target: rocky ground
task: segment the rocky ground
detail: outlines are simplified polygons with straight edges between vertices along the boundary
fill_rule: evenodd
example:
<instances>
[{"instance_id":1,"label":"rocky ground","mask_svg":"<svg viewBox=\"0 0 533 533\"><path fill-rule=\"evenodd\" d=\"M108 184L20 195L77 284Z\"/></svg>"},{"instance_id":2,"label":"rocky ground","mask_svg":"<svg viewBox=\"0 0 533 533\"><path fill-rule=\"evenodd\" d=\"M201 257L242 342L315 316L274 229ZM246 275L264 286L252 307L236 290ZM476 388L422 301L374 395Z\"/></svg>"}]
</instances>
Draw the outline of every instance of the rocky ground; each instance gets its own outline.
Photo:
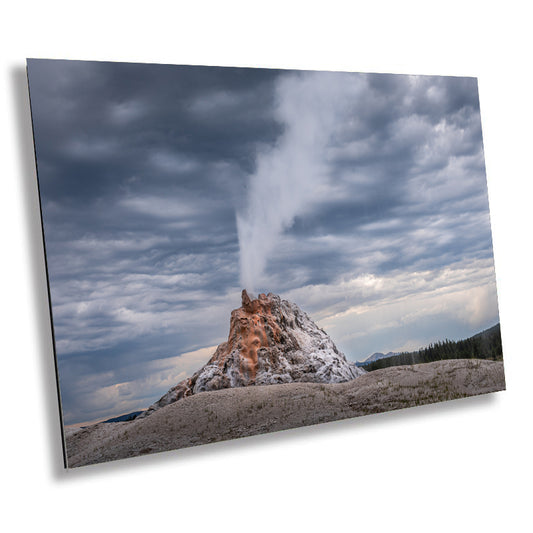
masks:
<instances>
[{"instance_id":1,"label":"rocky ground","mask_svg":"<svg viewBox=\"0 0 533 533\"><path fill-rule=\"evenodd\" d=\"M274 385L244 387L204 392L183 399L159 409L147 417L127 422L100 424L66 434L66 442L69 468L231 439L330 421L487 393L506 389L502 362L477 360L448 360L410 366L392 367L365 374L351 381L340 383L290 383Z\"/></svg>"}]
</instances>

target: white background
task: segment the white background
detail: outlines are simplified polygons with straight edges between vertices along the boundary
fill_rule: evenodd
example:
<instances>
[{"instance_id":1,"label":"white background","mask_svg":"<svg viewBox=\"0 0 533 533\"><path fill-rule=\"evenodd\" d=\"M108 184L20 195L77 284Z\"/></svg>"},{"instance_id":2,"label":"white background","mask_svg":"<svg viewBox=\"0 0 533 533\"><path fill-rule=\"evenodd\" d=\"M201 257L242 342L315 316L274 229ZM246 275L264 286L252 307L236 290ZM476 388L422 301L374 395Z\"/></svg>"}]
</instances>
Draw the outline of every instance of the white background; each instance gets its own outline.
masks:
<instances>
[{"instance_id":1,"label":"white background","mask_svg":"<svg viewBox=\"0 0 533 533\"><path fill-rule=\"evenodd\" d=\"M3 5L1 43L1 182L2 384L3 432L0 457L3 494L1 519L9 532L50 528L54 531L144 531L181 530L266 531L274 530L449 531L525 531L532 525L530 516L532 460L531 418L532 391L531 265L532 133L531 18L524 2L410 2L323 2L186 2L108 2L21 2ZM25 57L292 68L478 76L508 391L486 396L291 431L63 472L47 299L25 75Z\"/></svg>"}]
</instances>

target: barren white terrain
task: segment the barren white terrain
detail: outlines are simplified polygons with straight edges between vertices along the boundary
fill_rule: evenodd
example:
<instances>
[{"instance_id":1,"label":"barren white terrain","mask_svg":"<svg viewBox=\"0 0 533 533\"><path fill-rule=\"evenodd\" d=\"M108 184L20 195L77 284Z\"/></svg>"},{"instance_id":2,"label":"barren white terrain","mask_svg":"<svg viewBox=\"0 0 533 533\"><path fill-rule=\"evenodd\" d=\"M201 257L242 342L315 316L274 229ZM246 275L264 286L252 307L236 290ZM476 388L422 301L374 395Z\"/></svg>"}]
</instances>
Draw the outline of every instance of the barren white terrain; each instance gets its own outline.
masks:
<instances>
[{"instance_id":1,"label":"barren white terrain","mask_svg":"<svg viewBox=\"0 0 533 533\"><path fill-rule=\"evenodd\" d=\"M66 436L67 463L69 468L176 449L308 425L493 392L505 389L503 362L459 359L408 366L392 367L367 373L353 380L340 383L287 383L274 385L238 387L198 393L154 410L150 416L127 422L102 423L80 430L69 432Z\"/></svg>"}]
</instances>

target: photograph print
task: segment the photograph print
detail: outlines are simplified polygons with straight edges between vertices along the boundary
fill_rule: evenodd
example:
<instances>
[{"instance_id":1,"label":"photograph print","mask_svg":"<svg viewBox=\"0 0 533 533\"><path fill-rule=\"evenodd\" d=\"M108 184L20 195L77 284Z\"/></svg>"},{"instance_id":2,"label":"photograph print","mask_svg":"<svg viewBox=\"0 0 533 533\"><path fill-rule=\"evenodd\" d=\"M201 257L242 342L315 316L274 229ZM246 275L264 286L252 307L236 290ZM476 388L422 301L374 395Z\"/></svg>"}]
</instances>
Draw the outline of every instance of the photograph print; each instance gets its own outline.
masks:
<instances>
[{"instance_id":1,"label":"photograph print","mask_svg":"<svg viewBox=\"0 0 533 533\"><path fill-rule=\"evenodd\" d=\"M76 467L505 390L505 385L477 80L470 77L433 76L29 59L27 65L66 468Z\"/></svg>"}]
</instances>

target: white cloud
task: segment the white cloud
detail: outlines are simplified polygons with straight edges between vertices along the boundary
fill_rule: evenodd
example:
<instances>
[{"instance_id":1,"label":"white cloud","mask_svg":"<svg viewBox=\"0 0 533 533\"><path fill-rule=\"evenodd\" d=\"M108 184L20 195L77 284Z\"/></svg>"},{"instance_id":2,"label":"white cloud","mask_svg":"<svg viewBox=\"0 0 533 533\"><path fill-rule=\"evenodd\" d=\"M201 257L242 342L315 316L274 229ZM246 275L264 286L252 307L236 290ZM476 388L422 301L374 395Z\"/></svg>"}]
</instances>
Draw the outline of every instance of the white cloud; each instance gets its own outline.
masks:
<instances>
[{"instance_id":1,"label":"white cloud","mask_svg":"<svg viewBox=\"0 0 533 533\"><path fill-rule=\"evenodd\" d=\"M197 213L196 206L189 204L174 197L169 197L144 195L142 196L130 196L122 199L118 202L118 206L142 214L151 216L157 218L162 218L175 219L175 221L181 221L185 224L189 224L185 219Z\"/></svg>"},{"instance_id":2,"label":"white cloud","mask_svg":"<svg viewBox=\"0 0 533 533\"><path fill-rule=\"evenodd\" d=\"M237 307L240 300L236 290L229 293L209 294L198 287L204 275L194 274L171 274L167 275L124 275L119 281L112 279L91 283L74 281L55 288L51 293L54 306L54 324L56 332L56 347L59 355L72 352L94 350L108 348L117 343L132 340L146 334L170 334L189 330L201 332L205 324L224 324L228 321L232 303ZM210 305L206 308L200 304L208 301ZM183 305L182 301L187 301L189 305Z\"/></svg>"},{"instance_id":3,"label":"white cloud","mask_svg":"<svg viewBox=\"0 0 533 533\"><path fill-rule=\"evenodd\" d=\"M69 157L73 157L79 160L86 160L105 159L115 154L119 146L116 139L81 137L76 137L68 140L64 145L63 150Z\"/></svg>"},{"instance_id":4,"label":"white cloud","mask_svg":"<svg viewBox=\"0 0 533 533\"><path fill-rule=\"evenodd\" d=\"M153 360L143 364L143 376L133 380L102 385L102 384L113 380L113 372L105 372L96 374L83 378L78 383L78 388L76 404L81 412L92 413L92 420L102 419L145 408L179 382L189 376L204 365L214 353L216 346L210 346L193 351L184 353L178 356ZM82 416L72 411L66 411L64 414L68 424Z\"/></svg>"},{"instance_id":5,"label":"white cloud","mask_svg":"<svg viewBox=\"0 0 533 533\"><path fill-rule=\"evenodd\" d=\"M217 90L203 94L192 101L189 108L192 113L196 114L209 116L215 113L219 113L237 109L242 106L243 100L247 95L244 93L238 93L238 94L228 91L223 91Z\"/></svg>"},{"instance_id":6,"label":"white cloud","mask_svg":"<svg viewBox=\"0 0 533 533\"><path fill-rule=\"evenodd\" d=\"M158 150L151 153L149 160L156 168L165 172L176 174L181 174L194 171L199 167L198 161L194 160L187 156L176 152L177 151Z\"/></svg>"},{"instance_id":7,"label":"white cloud","mask_svg":"<svg viewBox=\"0 0 533 533\"><path fill-rule=\"evenodd\" d=\"M416 272L400 272L384 275L365 274L325 286L321 285L311 285L290 291L282 296L296 302L305 310L325 329L349 357L361 358L375 351L401 351L416 336L418 347L436 340L426 327L426 323L433 323L440 339L453 334L452 327L456 328L458 323L463 323L465 333L470 334L498 322L498 312L493 264L492 259L459 262L440 269ZM373 338L378 345L366 353L366 346Z\"/></svg>"},{"instance_id":8,"label":"white cloud","mask_svg":"<svg viewBox=\"0 0 533 533\"><path fill-rule=\"evenodd\" d=\"M128 100L126 101L114 103L110 105L109 114L111 120L118 124L125 125L123 124L128 124L142 117L147 111L144 102L137 100Z\"/></svg>"}]
</instances>

